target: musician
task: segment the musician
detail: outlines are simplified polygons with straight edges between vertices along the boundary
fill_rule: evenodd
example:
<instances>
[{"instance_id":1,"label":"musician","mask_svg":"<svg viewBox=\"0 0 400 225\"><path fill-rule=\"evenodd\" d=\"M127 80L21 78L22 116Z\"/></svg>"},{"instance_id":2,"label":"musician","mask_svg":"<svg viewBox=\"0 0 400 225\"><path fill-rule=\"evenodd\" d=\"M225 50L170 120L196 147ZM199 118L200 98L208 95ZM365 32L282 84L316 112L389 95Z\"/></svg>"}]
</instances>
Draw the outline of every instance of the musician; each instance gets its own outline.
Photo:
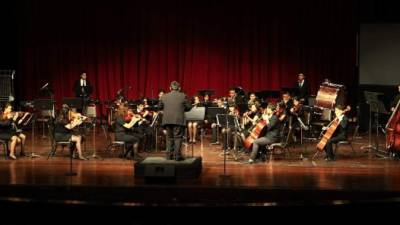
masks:
<instances>
[{"instance_id":1,"label":"musician","mask_svg":"<svg viewBox=\"0 0 400 225\"><path fill-rule=\"evenodd\" d=\"M293 105L291 109L290 110L290 115L289 119L290 119L289 123L290 127L293 131L293 138L296 143L298 133L301 129L301 127L300 120L304 125L304 111L303 106L299 98L300 97L294 97L293 100Z\"/></svg>"},{"instance_id":2,"label":"musician","mask_svg":"<svg viewBox=\"0 0 400 225\"><path fill-rule=\"evenodd\" d=\"M347 139L347 135L348 119L346 115L344 114L345 108L345 107L338 105L335 108L335 113L336 117L339 121L339 124L331 138L327 141L325 146L326 158L327 161L333 161L335 160L335 156L333 152L333 144ZM326 130L330 128L324 127L323 130Z\"/></svg>"},{"instance_id":3,"label":"musician","mask_svg":"<svg viewBox=\"0 0 400 225\"><path fill-rule=\"evenodd\" d=\"M293 101L289 93L290 92L283 92L282 95L281 99L281 103L283 104L286 115L290 115L290 110L293 106Z\"/></svg>"},{"instance_id":4,"label":"musician","mask_svg":"<svg viewBox=\"0 0 400 225\"><path fill-rule=\"evenodd\" d=\"M301 101L305 104L307 104L307 100L309 96L310 91L308 81L304 78L306 78L304 74L303 73L299 73L301 74L298 74L298 80L295 86L295 87L297 90L297 95Z\"/></svg>"},{"instance_id":5,"label":"musician","mask_svg":"<svg viewBox=\"0 0 400 225\"><path fill-rule=\"evenodd\" d=\"M260 105L260 101L258 100L256 95L254 95L256 94L252 92L251 94L250 92L248 103L247 101L248 107L248 109L251 110L252 105L256 105L256 107L259 107Z\"/></svg>"},{"instance_id":6,"label":"musician","mask_svg":"<svg viewBox=\"0 0 400 225\"><path fill-rule=\"evenodd\" d=\"M221 129L217 126L216 119L214 118L210 118L211 126L211 131L212 131L210 144L213 145L219 144L217 138L218 140L217 133L218 129ZM217 106L215 107L224 108L224 103L223 98L218 98L217 100L216 98L216 103L213 103Z\"/></svg>"},{"instance_id":7,"label":"musician","mask_svg":"<svg viewBox=\"0 0 400 225\"><path fill-rule=\"evenodd\" d=\"M87 75L86 72L82 72L80 76L80 79L75 82L74 87L74 91L76 95L76 97L80 97L89 98L92 93L93 89L92 85L91 84L87 79Z\"/></svg>"},{"instance_id":8,"label":"musician","mask_svg":"<svg viewBox=\"0 0 400 225\"><path fill-rule=\"evenodd\" d=\"M226 126L222 128L223 144L223 149L232 149L234 146L234 139L233 132L237 131L236 130L235 124L229 124L229 127L226 127ZM232 104L228 106L228 113L226 114L231 115L237 117L238 120L239 118L239 112L238 107L234 104Z\"/></svg>"},{"instance_id":9,"label":"musician","mask_svg":"<svg viewBox=\"0 0 400 225\"><path fill-rule=\"evenodd\" d=\"M140 138L137 137L132 131L134 127L141 119L140 117L134 114L132 110L127 107L120 107L116 113L116 119L114 124L115 126L115 140L124 142L126 151L122 156L127 157L130 152L134 160L140 160L142 157L138 153Z\"/></svg>"},{"instance_id":10,"label":"musician","mask_svg":"<svg viewBox=\"0 0 400 225\"><path fill-rule=\"evenodd\" d=\"M11 104L7 103L4 108L5 109L1 112L0 119L0 139L5 141L9 141L10 143L10 150L9 157L14 160L16 160L15 151L16 145L21 142L21 149L20 156L25 156L24 150L26 137L23 133L19 132L17 132L16 125L17 124L22 120L18 120L19 116L20 116L18 112L13 112L13 108Z\"/></svg>"},{"instance_id":11,"label":"musician","mask_svg":"<svg viewBox=\"0 0 400 225\"><path fill-rule=\"evenodd\" d=\"M185 120L184 112L191 110L191 104L187 99L184 93L180 92L181 88L179 83L177 81L173 81L170 85L170 92L162 96L159 102L159 108L163 110L162 127L163 125L167 132L167 148L168 154L167 159L174 159L177 161L183 160L181 152L182 137L184 132Z\"/></svg>"},{"instance_id":12,"label":"musician","mask_svg":"<svg viewBox=\"0 0 400 225\"><path fill-rule=\"evenodd\" d=\"M201 104L202 106L207 107L211 107L213 104L210 99L210 93L204 93L203 100L203 102Z\"/></svg>"},{"instance_id":13,"label":"musician","mask_svg":"<svg viewBox=\"0 0 400 225\"><path fill-rule=\"evenodd\" d=\"M82 149L81 145L82 141L82 136L73 134L73 129L78 126L84 121L78 116L74 118L70 118L71 112L72 112L68 106L68 105L64 104L61 111L60 112L55 121L55 126L54 135L55 141L71 141L75 143L78 154L79 159L83 160L87 160L88 159L84 157L82 153Z\"/></svg>"},{"instance_id":14,"label":"musician","mask_svg":"<svg viewBox=\"0 0 400 225\"><path fill-rule=\"evenodd\" d=\"M189 143L196 143L197 129L200 122L201 121L189 121L187 125L189 137ZM193 98L193 102L192 107L198 107L202 106L199 96L194 96Z\"/></svg>"},{"instance_id":15,"label":"musician","mask_svg":"<svg viewBox=\"0 0 400 225\"><path fill-rule=\"evenodd\" d=\"M281 125L281 121L283 117L283 110L280 110L281 107L283 107L282 105L277 107L277 106L273 104L269 104L265 110L262 116L263 120L267 121L266 130L265 135L256 139L253 143L252 151L248 163L251 164L256 160L260 146L263 146L275 143L279 140L280 129Z\"/></svg>"},{"instance_id":16,"label":"musician","mask_svg":"<svg viewBox=\"0 0 400 225\"><path fill-rule=\"evenodd\" d=\"M250 110L246 112L243 114L242 123L242 128L245 130L247 130L257 123L257 122L260 117L259 107L257 104L253 104L250 106Z\"/></svg>"},{"instance_id":17,"label":"musician","mask_svg":"<svg viewBox=\"0 0 400 225\"><path fill-rule=\"evenodd\" d=\"M158 99L162 99L161 98L165 93L166 92L162 89L160 89L158 95Z\"/></svg>"},{"instance_id":18,"label":"musician","mask_svg":"<svg viewBox=\"0 0 400 225\"><path fill-rule=\"evenodd\" d=\"M397 86L398 90L398 92L396 96L395 96L391 102L390 106L391 108L391 110L393 113L397 104L400 100L400 82Z\"/></svg>"},{"instance_id":19,"label":"musician","mask_svg":"<svg viewBox=\"0 0 400 225\"><path fill-rule=\"evenodd\" d=\"M146 151L150 151L152 150L154 146L152 141L154 136L153 135L153 130L151 126L150 125L153 119L153 116L151 112L145 108L145 103L143 102L137 106L136 113L134 113L141 117L141 121L138 122L137 125L134 130L138 132L134 132L138 138L142 140L144 150Z\"/></svg>"}]
</instances>

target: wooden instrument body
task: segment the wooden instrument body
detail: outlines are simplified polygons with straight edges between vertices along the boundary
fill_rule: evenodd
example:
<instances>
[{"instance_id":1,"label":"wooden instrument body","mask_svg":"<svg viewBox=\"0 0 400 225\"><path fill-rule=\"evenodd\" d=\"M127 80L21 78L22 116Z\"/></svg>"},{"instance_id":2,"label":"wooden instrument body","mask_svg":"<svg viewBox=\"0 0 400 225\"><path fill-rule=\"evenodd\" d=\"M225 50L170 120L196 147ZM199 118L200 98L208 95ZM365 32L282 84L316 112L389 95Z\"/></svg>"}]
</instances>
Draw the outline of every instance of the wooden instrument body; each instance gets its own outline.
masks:
<instances>
[{"instance_id":1,"label":"wooden instrument body","mask_svg":"<svg viewBox=\"0 0 400 225\"><path fill-rule=\"evenodd\" d=\"M344 104L345 100L345 94L343 88L339 85L333 86L325 85L321 85L319 91L317 92L316 103L315 105L318 107L331 109L335 107L335 105L340 104L340 105Z\"/></svg>"},{"instance_id":2,"label":"wooden instrument body","mask_svg":"<svg viewBox=\"0 0 400 225\"><path fill-rule=\"evenodd\" d=\"M323 151L325 147L327 142L333 135L340 123L338 118L334 119L329 127L326 131L319 143L318 143L316 147L318 151Z\"/></svg>"},{"instance_id":3,"label":"wooden instrument body","mask_svg":"<svg viewBox=\"0 0 400 225\"><path fill-rule=\"evenodd\" d=\"M400 151L400 105L399 107L400 102L400 100L397 105L386 126L386 146L387 150L392 151Z\"/></svg>"},{"instance_id":4,"label":"wooden instrument body","mask_svg":"<svg viewBox=\"0 0 400 225\"><path fill-rule=\"evenodd\" d=\"M252 130L248 137L244 140L243 145L246 149L250 149L251 148L253 143L261 134L263 130L267 125L267 121L266 121L262 119L262 120L258 122Z\"/></svg>"}]
</instances>

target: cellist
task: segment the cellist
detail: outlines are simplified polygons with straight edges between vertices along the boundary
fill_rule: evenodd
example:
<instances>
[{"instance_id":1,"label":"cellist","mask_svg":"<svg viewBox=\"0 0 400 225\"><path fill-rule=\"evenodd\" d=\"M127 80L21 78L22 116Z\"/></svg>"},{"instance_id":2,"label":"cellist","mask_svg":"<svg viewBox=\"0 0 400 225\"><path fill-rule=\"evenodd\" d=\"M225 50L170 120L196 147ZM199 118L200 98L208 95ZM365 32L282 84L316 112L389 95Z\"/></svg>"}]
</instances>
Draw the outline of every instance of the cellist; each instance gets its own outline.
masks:
<instances>
[{"instance_id":1,"label":"cellist","mask_svg":"<svg viewBox=\"0 0 400 225\"><path fill-rule=\"evenodd\" d=\"M264 114L262 115L262 119L266 121L265 135L256 139L253 143L252 146L252 151L248 163L251 164L255 161L258 153L259 147L262 146L268 145L276 142L279 140L280 130L284 115L283 105L278 105L278 107L274 104L269 104L265 110Z\"/></svg>"},{"instance_id":2,"label":"cellist","mask_svg":"<svg viewBox=\"0 0 400 225\"><path fill-rule=\"evenodd\" d=\"M326 144L324 149L326 153L326 157L325 160L328 161L333 161L335 160L335 156L333 152L333 144L347 139L347 135L348 119L346 115L345 116L346 107L340 106L342 105L337 105L335 108L335 112L336 118L331 122L333 122L338 119L338 125L331 138L327 140ZM328 127L323 127L323 130L327 130L330 128Z\"/></svg>"}]
</instances>

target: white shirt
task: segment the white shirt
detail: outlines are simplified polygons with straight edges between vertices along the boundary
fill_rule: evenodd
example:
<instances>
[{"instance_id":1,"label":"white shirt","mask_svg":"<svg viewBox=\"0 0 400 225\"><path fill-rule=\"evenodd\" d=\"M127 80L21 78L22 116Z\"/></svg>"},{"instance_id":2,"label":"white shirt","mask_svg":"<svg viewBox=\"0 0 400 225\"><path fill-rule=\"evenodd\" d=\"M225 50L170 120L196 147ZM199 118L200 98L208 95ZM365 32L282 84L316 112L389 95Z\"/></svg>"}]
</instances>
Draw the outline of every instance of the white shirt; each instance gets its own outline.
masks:
<instances>
[{"instance_id":1,"label":"white shirt","mask_svg":"<svg viewBox=\"0 0 400 225\"><path fill-rule=\"evenodd\" d=\"M80 82L80 86L86 86L86 80L81 79Z\"/></svg>"},{"instance_id":2,"label":"white shirt","mask_svg":"<svg viewBox=\"0 0 400 225\"><path fill-rule=\"evenodd\" d=\"M302 87L304 83L304 80L300 81L302 82L299 82L299 87Z\"/></svg>"}]
</instances>

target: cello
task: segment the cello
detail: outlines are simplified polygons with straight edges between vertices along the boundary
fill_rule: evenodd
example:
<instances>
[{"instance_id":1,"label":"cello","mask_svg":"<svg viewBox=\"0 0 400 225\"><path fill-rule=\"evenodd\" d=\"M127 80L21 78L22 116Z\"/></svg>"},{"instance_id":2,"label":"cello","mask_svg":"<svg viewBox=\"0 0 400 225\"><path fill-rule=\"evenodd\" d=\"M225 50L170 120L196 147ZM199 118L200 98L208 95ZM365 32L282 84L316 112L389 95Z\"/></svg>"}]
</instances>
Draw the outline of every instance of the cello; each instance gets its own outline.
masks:
<instances>
[{"instance_id":1,"label":"cello","mask_svg":"<svg viewBox=\"0 0 400 225\"><path fill-rule=\"evenodd\" d=\"M339 119L337 116L328 126L328 128L325 133L322 137L320 141L317 145L316 147L318 151L323 151L325 147L328 140L331 139L333 135L340 123ZM343 114L344 114L352 109L350 108L352 107L348 106L343 110Z\"/></svg>"},{"instance_id":2,"label":"cello","mask_svg":"<svg viewBox=\"0 0 400 225\"><path fill-rule=\"evenodd\" d=\"M396 106L386 126L386 149L390 152L399 152L400 150L400 101L399 101Z\"/></svg>"},{"instance_id":3,"label":"cello","mask_svg":"<svg viewBox=\"0 0 400 225\"><path fill-rule=\"evenodd\" d=\"M258 122L251 128L250 127L251 132L248 136L243 142L243 146L247 149L249 149L251 148L254 141L260 137L264 129L268 124L268 120L269 120L271 116L277 112L282 112L282 109L278 109L277 111L273 111L272 114L263 114L267 116L267 119L264 119L263 116L261 116Z\"/></svg>"}]
</instances>

